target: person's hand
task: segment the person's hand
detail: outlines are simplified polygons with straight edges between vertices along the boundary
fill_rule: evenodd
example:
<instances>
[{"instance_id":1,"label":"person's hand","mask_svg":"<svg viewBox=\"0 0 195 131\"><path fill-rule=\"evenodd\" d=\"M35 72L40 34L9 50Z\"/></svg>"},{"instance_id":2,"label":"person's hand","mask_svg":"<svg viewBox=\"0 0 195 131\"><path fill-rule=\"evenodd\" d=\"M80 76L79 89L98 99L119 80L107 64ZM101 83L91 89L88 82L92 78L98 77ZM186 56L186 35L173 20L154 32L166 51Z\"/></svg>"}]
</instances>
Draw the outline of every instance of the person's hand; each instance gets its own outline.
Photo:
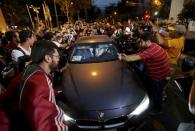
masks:
<instances>
[{"instance_id":1,"label":"person's hand","mask_svg":"<svg viewBox=\"0 0 195 131\"><path fill-rule=\"evenodd\" d=\"M118 59L121 60L126 60L126 54L120 53L118 53Z\"/></svg>"},{"instance_id":2,"label":"person's hand","mask_svg":"<svg viewBox=\"0 0 195 131\"><path fill-rule=\"evenodd\" d=\"M151 27L152 25L152 29L154 32L158 32L159 28L158 25L154 24L151 20L150 22Z\"/></svg>"}]
</instances>

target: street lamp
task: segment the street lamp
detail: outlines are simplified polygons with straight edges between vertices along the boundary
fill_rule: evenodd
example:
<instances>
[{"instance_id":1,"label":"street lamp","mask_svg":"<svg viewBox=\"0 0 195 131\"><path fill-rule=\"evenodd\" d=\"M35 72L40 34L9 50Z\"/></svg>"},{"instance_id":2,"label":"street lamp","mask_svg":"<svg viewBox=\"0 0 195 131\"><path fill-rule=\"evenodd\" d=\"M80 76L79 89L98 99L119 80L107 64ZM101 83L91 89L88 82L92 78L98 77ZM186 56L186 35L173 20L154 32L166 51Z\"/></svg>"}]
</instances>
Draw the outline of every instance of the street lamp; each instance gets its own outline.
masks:
<instances>
[{"instance_id":1,"label":"street lamp","mask_svg":"<svg viewBox=\"0 0 195 131\"><path fill-rule=\"evenodd\" d=\"M145 5L141 2L132 2L129 0L127 0L126 3L127 6L143 6Z\"/></svg>"},{"instance_id":2,"label":"street lamp","mask_svg":"<svg viewBox=\"0 0 195 131\"><path fill-rule=\"evenodd\" d=\"M154 16L157 16L159 12L157 11L155 11L154 14Z\"/></svg>"},{"instance_id":3,"label":"street lamp","mask_svg":"<svg viewBox=\"0 0 195 131\"><path fill-rule=\"evenodd\" d=\"M114 14L112 20L113 18L113 24L114 24L116 19L117 13L117 11L114 11L113 14Z\"/></svg>"},{"instance_id":4,"label":"street lamp","mask_svg":"<svg viewBox=\"0 0 195 131\"><path fill-rule=\"evenodd\" d=\"M154 0L154 5L158 7L162 6L161 5L161 2L158 0Z\"/></svg>"}]
</instances>

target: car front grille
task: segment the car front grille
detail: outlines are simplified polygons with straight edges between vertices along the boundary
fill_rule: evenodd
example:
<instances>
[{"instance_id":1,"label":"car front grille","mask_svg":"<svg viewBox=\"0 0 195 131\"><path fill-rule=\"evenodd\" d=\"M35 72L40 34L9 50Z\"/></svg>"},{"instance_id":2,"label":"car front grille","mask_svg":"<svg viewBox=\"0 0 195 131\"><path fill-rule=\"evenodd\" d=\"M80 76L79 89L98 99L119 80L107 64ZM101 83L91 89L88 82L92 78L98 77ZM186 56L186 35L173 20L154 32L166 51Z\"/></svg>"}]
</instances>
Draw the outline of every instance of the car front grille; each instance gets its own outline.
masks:
<instances>
[{"instance_id":1,"label":"car front grille","mask_svg":"<svg viewBox=\"0 0 195 131\"><path fill-rule=\"evenodd\" d=\"M125 122L129 119L126 117L118 117L120 118L116 118L108 120L104 123L104 127L107 128L112 128L121 126L125 124Z\"/></svg>"},{"instance_id":2,"label":"car front grille","mask_svg":"<svg viewBox=\"0 0 195 131\"><path fill-rule=\"evenodd\" d=\"M84 129L100 129L101 127L101 123L97 121L83 120L77 120L76 123L79 128Z\"/></svg>"},{"instance_id":3,"label":"car front grille","mask_svg":"<svg viewBox=\"0 0 195 131\"><path fill-rule=\"evenodd\" d=\"M107 129L110 128L114 128L122 126L127 122L128 118L126 117L121 117L117 118L111 119L104 121L100 121L84 120L77 120L76 122L78 127L82 129L98 129L103 128Z\"/></svg>"}]
</instances>

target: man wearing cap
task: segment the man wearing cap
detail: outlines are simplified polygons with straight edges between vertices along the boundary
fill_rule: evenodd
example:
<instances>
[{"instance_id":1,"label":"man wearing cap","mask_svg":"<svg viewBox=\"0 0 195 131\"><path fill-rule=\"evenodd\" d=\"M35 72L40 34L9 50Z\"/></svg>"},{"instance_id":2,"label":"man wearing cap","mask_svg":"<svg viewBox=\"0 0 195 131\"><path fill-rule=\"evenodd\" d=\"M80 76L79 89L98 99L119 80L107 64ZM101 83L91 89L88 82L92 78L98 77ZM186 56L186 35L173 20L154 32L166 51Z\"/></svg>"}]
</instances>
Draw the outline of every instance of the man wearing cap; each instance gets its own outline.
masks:
<instances>
[{"instance_id":1,"label":"man wearing cap","mask_svg":"<svg viewBox=\"0 0 195 131\"><path fill-rule=\"evenodd\" d=\"M153 31L156 32L156 35L158 43L163 46L166 50L168 55L170 65L171 64L176 65L177 63L177 61L179 57L184 46L185 40L185 35L184 37L185 30L181 30L178 26L172 27L174 26L169 26L168 29L169 33L168 31L168 36L166 36L158 29L159 27L153 24L152 23L153 29Z\"/></svg>"},{"instance_id":2,"label":"man wearing cap","mask_svg":"<svg viewBox=\"0 0 195 131\"><path fill-rule=\"evenodd\" d=\"M146 65L147 75L149 80L147 81L149 85L148 86L148 92L152 99L154 103L154 108L156 113L161 112L162 108L162 95L163 89L167 83L166 77L168 77L170 73L170 70L167 55L165 50L158 45L156 43L152 42L152 34L147 32L141 35L141 42L140 46L145 49L138 54L129 55L121 54L118 56L120 60L123 60L131 62L139 60L143 60L145 67Z\"/></svg>"}]
</instances>

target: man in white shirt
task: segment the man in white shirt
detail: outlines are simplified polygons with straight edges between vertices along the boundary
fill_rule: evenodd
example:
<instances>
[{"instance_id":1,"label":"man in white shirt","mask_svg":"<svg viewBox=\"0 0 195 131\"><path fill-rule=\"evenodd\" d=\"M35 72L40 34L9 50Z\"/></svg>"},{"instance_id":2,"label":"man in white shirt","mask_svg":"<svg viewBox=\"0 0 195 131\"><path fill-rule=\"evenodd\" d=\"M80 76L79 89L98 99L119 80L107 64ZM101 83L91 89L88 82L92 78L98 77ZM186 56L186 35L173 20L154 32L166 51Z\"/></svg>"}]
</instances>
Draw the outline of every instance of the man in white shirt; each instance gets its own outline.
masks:
<instances>
[{"instance_id":1,"label":"man in white shirt","mask_svg":"<svg viewBox=\"0 0 195 131\"><path fill-rule=\"evenodd\" d=\"M18 48L13 49L11 53L12 60L16 62L18 62L18 58L23 56L28 55L30 56L31 52L31 47L34 43L36 41L36 37L33 33L32 31L28 30L22 30L19 34L20 41L21 43L16 47Z\"/></svg>"}]
</instances>

